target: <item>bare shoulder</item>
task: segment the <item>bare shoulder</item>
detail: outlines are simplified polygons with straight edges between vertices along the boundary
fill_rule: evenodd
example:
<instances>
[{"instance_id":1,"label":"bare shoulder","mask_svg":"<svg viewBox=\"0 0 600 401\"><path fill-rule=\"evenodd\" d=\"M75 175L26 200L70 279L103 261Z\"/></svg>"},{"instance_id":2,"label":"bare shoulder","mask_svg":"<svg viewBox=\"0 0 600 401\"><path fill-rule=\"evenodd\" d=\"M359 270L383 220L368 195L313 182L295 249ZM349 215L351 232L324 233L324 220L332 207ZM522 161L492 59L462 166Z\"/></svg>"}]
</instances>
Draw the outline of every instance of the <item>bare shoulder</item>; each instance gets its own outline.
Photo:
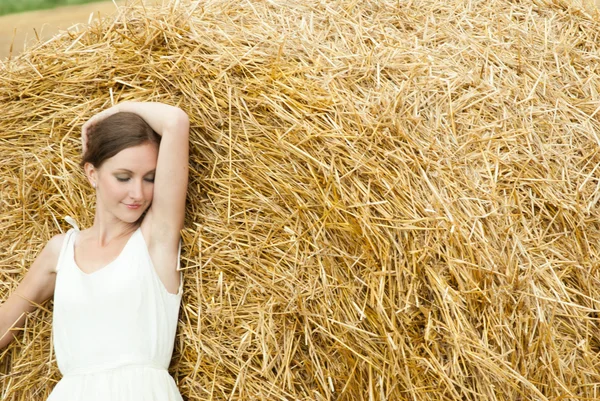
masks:
<instances>
[{"instance_id":1,"label":"bare shoulder","mask_svg":"<svg viewBox=\"0 0 600 401\"><path fill-rule=\"evenodd\" d=\"M45 263L43 263L44 269L50 272L56 272L58 260L62 246L66 237L66 234L62 233L53 236L48 242L38 257L38 259L43 259Z\"/></svg>"},{"instance_id":2,"label":"bare shoulder","mask_svg":"<svg viewBox=\"0 0 600 401\"><path fill-rule=\"evenodd\" d=\"M61 234L54 235L48 242L46 246L49 250L53 252L57 252L56 254L57 258L60 251L63 243L65 238L66 238L66 234L65 233L61 233Z\"/></svg>"}]
</instances>

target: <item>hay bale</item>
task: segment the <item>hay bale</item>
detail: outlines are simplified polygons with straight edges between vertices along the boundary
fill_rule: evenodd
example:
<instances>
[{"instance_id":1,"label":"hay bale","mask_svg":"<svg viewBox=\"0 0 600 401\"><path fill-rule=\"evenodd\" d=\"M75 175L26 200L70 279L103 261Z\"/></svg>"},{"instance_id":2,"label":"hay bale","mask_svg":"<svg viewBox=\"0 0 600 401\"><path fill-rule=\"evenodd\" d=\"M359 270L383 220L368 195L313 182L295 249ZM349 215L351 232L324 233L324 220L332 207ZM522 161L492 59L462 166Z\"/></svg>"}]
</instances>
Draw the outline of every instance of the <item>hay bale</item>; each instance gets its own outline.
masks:
<instances>
[{"instance_id":1,"label":"hay bale","mask_svg":"<svg viewBox=\"0 0 600 401\"><path fill-rule=\"evenodd\" d=\"M8 296L46 240L67 227L61 217L71 214L85 227L92 223L93 196L78 168L80 125L95 112L121 100L158 100L181 106L192 118L189 204L184 239L185 290L172 370L185 399L370 400L499 400L596 399L599 391L599 225L600 171L598 20L561 3L476 0L470 2L365 0L360 2L210 0L206 2L173 2L169 8L127 7L116 18L63 35L3 64L0 73L0 190L0 298ZM59 377L50 344L51 302L30 316L22 336L2 353L1 384L3 400L44 399Z\"/></svg>"}]
</instances>

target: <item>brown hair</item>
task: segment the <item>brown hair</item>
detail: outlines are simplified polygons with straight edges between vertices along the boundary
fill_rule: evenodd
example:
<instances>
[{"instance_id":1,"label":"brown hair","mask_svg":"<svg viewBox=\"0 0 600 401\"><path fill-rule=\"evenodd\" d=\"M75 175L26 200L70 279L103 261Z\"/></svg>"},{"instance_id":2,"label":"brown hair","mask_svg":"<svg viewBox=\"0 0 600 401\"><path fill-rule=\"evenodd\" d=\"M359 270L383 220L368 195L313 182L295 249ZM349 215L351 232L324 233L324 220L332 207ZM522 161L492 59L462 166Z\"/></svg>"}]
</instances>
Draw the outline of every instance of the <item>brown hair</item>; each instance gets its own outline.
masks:
<instances>
[{"instance_id":1,"label":"brown hair","mask_svg":"<svg viewBox=\"0 0 600 401\"><path fill-rule=\"evenodd\" d=\"M87 149L80 164L83 166L87 163L91 163L94 167L98 168L107 160L126 148L137 146L149 142L159 145L161 137L147 124L145 120L135 113L125 112L119 112L108 117L93 126L89 128L87 138Z\"/></svg>"}]
</instances>

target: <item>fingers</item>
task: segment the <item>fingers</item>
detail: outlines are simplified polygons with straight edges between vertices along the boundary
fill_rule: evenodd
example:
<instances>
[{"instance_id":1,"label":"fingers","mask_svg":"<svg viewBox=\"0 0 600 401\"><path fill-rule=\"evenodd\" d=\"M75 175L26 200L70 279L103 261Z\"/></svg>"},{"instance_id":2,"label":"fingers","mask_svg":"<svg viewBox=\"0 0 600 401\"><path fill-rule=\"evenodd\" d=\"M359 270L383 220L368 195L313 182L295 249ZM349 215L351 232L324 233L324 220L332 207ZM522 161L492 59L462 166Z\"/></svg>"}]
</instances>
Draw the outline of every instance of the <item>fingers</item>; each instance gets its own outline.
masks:
<instances>
[{"instance_id":1,"label":"fingers","mask_svg":"<svg viewBox=\"0 0 600 401\"><path fill-rule=\"evenodd\" d=\"M88 135L89 130L92 125L91 122L90 124L91 120L90 118L82 127L81 141L82 143L82 154L85 154L87 149L87 145Z\"/></svg>"},{"instance_id":2,"label":"fingers","mask_svg":"<svg viewBox=\"0 0 600 401\"><path fill-rule=\"evenodd\" d=\"M82 143L82 153L85 154L87 147L88 134L90 130L90 128L99 122L112 115L119 112L119 105L116 105L109 108L98 113L93 116L83 124L82 129L81 139Z\"/></svg>"}]
</instances>

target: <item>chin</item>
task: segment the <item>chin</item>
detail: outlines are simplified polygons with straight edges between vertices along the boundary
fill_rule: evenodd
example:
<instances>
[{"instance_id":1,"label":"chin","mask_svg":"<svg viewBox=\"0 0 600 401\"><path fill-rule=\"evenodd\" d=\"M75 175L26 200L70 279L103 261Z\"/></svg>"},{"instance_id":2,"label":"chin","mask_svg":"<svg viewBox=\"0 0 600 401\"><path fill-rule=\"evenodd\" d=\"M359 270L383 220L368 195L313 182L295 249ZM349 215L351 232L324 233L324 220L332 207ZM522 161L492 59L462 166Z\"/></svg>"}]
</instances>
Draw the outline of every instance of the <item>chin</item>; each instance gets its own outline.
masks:
<instances>
[{"instance_id":1,"label":"chin","mask_svg":"<svg viewBox=\"0 0 600 401\"><path fill-rule=\"evenodd\" d=\"M120 220L125 223L129 224L133 224L137 222L142 220L142 218L141 217L123 216L118 216L119 220Z\"/></svg>"},{"instance_id":2,"label":"chin","mask_svg":"<svg viewBox=\"0 0 600 401\"><path fill-rule=\"evenodd\" d=\"M126 213L122 213L116 216L120 219L120 220L126 223L132 224L133 223L140 222L143 218L144 215L145 217L145 211L135 211L137 212Z\"/></svg>"}]
</instances>

